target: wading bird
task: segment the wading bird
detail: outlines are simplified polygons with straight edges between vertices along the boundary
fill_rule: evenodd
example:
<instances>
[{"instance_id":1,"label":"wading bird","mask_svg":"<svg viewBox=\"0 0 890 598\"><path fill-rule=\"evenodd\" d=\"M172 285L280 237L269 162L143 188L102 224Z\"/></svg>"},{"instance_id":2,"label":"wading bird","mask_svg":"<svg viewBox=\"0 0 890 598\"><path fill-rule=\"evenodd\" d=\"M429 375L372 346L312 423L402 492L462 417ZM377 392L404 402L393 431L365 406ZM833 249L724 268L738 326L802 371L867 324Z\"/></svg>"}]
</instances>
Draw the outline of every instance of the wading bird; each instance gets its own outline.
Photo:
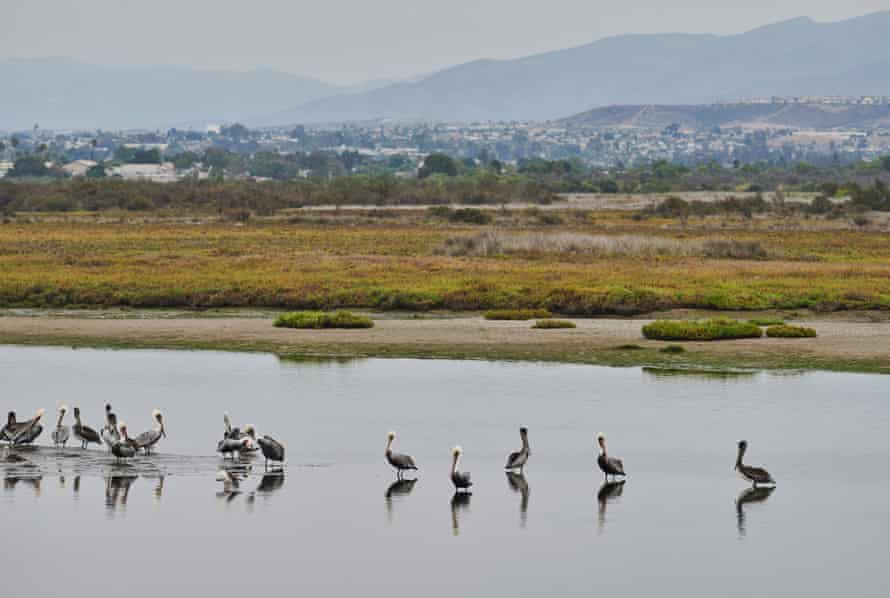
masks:
<instances>
[{"instance_id":1,"label":"wading bird","mask_svg":"<svg viewBox=\"0 0 890 598\"><path fill-rule=\"evenodd\" d=\"M112 444L111 449L112 454L116 457L119 463L122 459L127 459L135 456L137 449L132 440L128 437L127 430L127 426L124 422L120 422L119 428L121 439Z\"/></svg>"},{"instance_id":2,"label":"wading bird","mask_svg":"<svg viewBox=\"0 0 890 598\"><path fill-rule=\"evenodd\" d=\"M59 415L56 428L52 431L52 439L56 447L64 447L66 444L70 436L70 431L68 427L63 425L64 418L68 410L67 406L63 405L59 407Z\"/></svg>"},{"instance_id":3,"label":"wading bird","mask_svg":"<svg viewBox=\"0 0 890 598\"><path fill-rule=\"evenodd\" d=\"M152 410L152 416L157 423L156 428L142 433L133 439L133 443L135 448L144 450L146 455L150 454L152 449L162 437L166 437L164 422L162 413L157 409Z\"/></svg>"},{"instance_id":4,"label":"wading bird","mask_svg":"<svg viewBox=\"0 0 890 598\"><path fill-rule=\"evenodd\" d=\"M100 436L102 440L106 445L110 451L113 443L120 440L120 435L117 423L117 416L112 411L112 407L109 403L105 403L105 410L106 422L100 431Z\"/></svg>"},{"instance_id":5,"label":"wading bird","mask_svg":"<svg viewBox=\"0 0 890 598\"><path fill-rule=\"evenodd\" d=\"M528 429L525 427L520 427L519 431L522 443L522 447L519 451L511 453L508 457L505 466L505 470L513 470L518 468L522 474L524 466L527 462L530 455L530 449L528 439Z\"/></svg>"},{"instance_id":6,"label":"wading bird","mask_svg":"<svg viewBox=\"0 0 890 598\"><path fill-rule=\"evenodd\" d=\"M453 459L450 478L455 487L456 491L467 490L472 486L471 475L469 472L462 472L458 471L457 467L462 451L461 446L457 446L452 449Z\"/></svg>"},{"instance_id":7,"label":"wading bird","mask_svg":"<svg viewBox=\"0 0 890 598\"><path fill-rule=\"evenodd\" d=\"M75 437L81 441L82 449L86 449L89 443L101 444L102 441L97 432L93 429L82 424L79 407L74 407L73 414L74 414L75 422L72 427L72 431Z\"/></svg>"},{"instance_id":8,"label":"wading bird","mask_svg":"<svg viewBox=\"0 0 890 598\"><path fill-rule=\"evenodd\" d=\"M403 471L408 470L416 470L418 469L412 457L405 454L394 453L392 450L392 445L396 436L395 432L390 431L387 436L387 443L385 453L386 461L397 470L397 478L401 479Z\"/></svg>"},{"instance_id":9,"label":"wading bird","mask_svg":"<svg viewBox=\"0 0 890 598\"><path fill-rule=\"evenodd\" d=\"M15 433L9 440L13 446L19 446L33 443L43 430L43 425L40 423L45 412L45 409L39 409L33 418L25 422Z\"/></svg>"},{"instance_id":10,"label":"wading bird","mask_svg":"<svg viewBox=\"0 0 890 598\"><path fill-rule=\"evenodd\" d=\"M274 439L271 436L265 435L257 439L257 442L265 459L266 468L268 468L269 461L276 461L282 464L285 458L285 448L283 444Z\"/></svg>"},{"instance_id":11,"label":"wading bird","mask_svg":"<svg viewBox=\"0 0 890 598\"><path fill-rule=\"evenodd\" d=\"M775 481L769 473L763 468L748 466L741 462L747 449L748 444L746 440L741 440L738 444L738 450L735 468L740 474L745 479L752 482L755 487L759 484L767 484L774 485Z\"/></svg>"},{"instance_id":12,"label":"wading bird","mask_svg":"<svg viewBox=\"0 0 890 598\"><path fill-rule=\"evenodd\" d=\"M234 453L241 453L249 443L249 439L245 437L239 439L225 438L219 441L217 447L217 452L221 453L224 459L228 454L234 461Z\"/></svg>"},{"instance_id":13,"label":"wading bird","mask_svg":"<svg viewBox=\"0 0 890 598\"><path fill-rule=\"evenodd\" d=\"M597 460L598 465L603 472L606 479L610 476L626 476L624 469L623 462L619 459L608 456L607 452L605 436L602 432L597 437L597 441L600 447L600 453Z\"/></svg>"}]
</instances>

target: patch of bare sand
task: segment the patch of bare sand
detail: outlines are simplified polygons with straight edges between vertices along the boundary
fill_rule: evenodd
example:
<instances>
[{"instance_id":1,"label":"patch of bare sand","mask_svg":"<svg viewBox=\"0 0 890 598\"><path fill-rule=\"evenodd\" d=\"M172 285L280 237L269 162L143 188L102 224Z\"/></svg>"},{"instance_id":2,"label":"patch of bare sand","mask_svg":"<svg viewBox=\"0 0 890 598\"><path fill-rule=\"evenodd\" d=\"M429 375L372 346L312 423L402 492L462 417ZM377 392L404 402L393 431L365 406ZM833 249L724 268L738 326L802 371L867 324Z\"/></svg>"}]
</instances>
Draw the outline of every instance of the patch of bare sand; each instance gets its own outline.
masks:
<instances>
[{"instance_id":1,"label":"patch of bare sand","mask_svg":"<svg viewBox=\"0 0 890 598\"><path fill-rule=\"evenodd\" d=\"M0 338L6 341L33 342L70 339L74 338L102 342L200 344L227 347L259 345L285 351L290 346L352 346L359 350L368 347L434 347L459 346L485 348L521 347L575 350L612 348L624 344L659 347L666 343L643 339L640 327L652 320L636 319L576 319L577 329L533 330L530 322L487 321L479 317L447 319L379 319L372 330L300 330L275 328L270 320L253 318L108 319L29 317L0 317ZM749 339L704 343L682 343L688 348L699 348L714 353L810 357L821 359L853 360L864 359L890 362L890 323L884 322L826 320L806 320L806 325L816 329L820 337L813 339Z\"/></svg>"}]
</instances>

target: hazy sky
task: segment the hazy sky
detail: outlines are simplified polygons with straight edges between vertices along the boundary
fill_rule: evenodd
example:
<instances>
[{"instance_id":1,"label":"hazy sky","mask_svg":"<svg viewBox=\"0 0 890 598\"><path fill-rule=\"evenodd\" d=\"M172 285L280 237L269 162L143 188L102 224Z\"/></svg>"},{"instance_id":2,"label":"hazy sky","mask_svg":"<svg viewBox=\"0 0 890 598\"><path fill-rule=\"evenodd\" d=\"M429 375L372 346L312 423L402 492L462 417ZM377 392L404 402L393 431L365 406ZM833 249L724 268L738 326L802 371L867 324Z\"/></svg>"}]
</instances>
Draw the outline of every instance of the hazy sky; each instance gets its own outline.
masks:
<instances>
[{"instance_id":1,"label":"hazy sky","mask_svg":"<svg viewBox=\"0 0 890 598\"><path fill-rule=\"evenodd\" d=\"M0 0L0 57L68 56L106 64L160 64L242 69L270 67L339 83L411 76L477 58L507 58L583 44L606 36L629 33L678 32L736 33L768 23L798 16L809 16L821 21L836 20L890 8L890 0L748 0L733 3L708 0L630 0L604 2L596 0L551 0L528 2L517 0L312 0Z\"/></svg>"}]
</instances>

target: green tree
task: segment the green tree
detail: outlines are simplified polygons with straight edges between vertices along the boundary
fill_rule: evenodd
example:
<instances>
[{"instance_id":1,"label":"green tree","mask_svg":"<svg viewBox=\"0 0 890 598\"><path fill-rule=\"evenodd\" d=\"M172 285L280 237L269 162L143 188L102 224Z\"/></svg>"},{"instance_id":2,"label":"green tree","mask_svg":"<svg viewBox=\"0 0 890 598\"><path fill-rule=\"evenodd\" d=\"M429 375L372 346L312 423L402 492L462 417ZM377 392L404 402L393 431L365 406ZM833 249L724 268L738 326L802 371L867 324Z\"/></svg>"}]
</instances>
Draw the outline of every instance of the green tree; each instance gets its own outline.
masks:
<instances>
[{"instance_id":1,"label":"green tree","mask_svg":"<svg viewBox=\"0 0 890 598\"><path fill-rule=\"evenodd\" d=\"M426 178L434 174L440 174L452 177L457 176L458 172L458 165L450 156L440 153L433 153L426 157L423 165L420 169L418 175L421 179Z\"/></svg>"},{"instance_id":2,"label":"green tree","mask_svg":"<svg viewBox=\"0 0 890 598\"><path fill-rule=\"evenodd\" d=\"M37 177L45 177L50 174L49 169L45 166L44 159L38 155L26 155L16 160L13 168L6 175L12 178Z\"/></svg>"},{"instance_id":3,"label":"green tree","mask_svg":"<svg viewBox=\"0 0 890 598\"><path fill-rule=\"evenodd\" d=\"M106 178L107 174L105 167L101 164L97 164L88 169L85 174L86 178L97 179Z\"/></svg>"}]
</instances>

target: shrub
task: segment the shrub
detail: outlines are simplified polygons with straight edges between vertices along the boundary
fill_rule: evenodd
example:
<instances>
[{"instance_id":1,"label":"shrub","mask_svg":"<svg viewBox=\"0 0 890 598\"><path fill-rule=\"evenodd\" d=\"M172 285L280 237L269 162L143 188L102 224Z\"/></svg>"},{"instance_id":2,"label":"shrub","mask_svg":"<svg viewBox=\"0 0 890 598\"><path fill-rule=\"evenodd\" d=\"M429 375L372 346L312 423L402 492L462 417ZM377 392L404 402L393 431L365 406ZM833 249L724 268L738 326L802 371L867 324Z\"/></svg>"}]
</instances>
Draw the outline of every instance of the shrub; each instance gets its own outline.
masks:
<instances>
[{"instance_id":1,"label":"shrub","mask_svg":"<svg viewBox=\"0 0 890 598\"><path fill-rule=\"evenodd\" d=\"M753 318L746 321L750 323L762 327L784 325L784 321L780 319L770 318Z\"/></svg>"},{"instance_id":2,"label":"shrub","mask_svg":"<svg viewBox=\"0 0 890 598\"><path fill-rule=\"evenodd\" d=\"M347 311L326 312L310 311L297 311L283 313L275 320L274 325L280 327L307 329L340 328L350 329L355 328L371 328L375 325L369 317L357 315Z\"/></svg>"},{"instance_id":3,"label":"shrub","mask_svg":"<svg viewBox=\"0 0 890 598\"><path fill-rule=\"evenodd\" d=\"M489 224L493 221L492 215L482 210L475 208L461 208L453 211L449 216L449 220L454 223L476 224L480 225Z\"/></svg>"},{"instance_id":4,"label":"shrub","mask_svg":"<svg viewBox=\"0 0 890 598\"><path fill-rule=\"evenodd\" d=\"M503 310L489 310L484 313L484 318L488 320L517 320L521 321L535 319L547 319L553 316L547 309L505 309Z\"/></svg>"},{"instance_id":5,"label":"shrub","mask_svg":"<svg viewBox=\"0 0 890 598\"><path fill-rule=\"evenodd\" d=\"M659 349L659 352L666 354L680 354L686 351L684 347L679 345L669 345Z\"/></svg>"},{"instance_id":6,"label":"shrub","mask_svg":"<svg viewBox=\"0 0 890 598\"><path fill-rule=\"evenodd\" d=\"M625 351L631 351L642 350L645 348L636 344L624 344L613 347L614 350Z\"/></svg>"},{"instance_id":7,"label":"shrub","mask_svg":"<svg viewBox=\"0 0 890 598\"><path fill-rule=\"evenodd\" d=\"M642 330L643 335L649 339L674 341L675 340L705 341L747 338L758 338L762 336L762 331L758 326L750 323L726 319L713 319L702 321L678 321L662 320L653 322L644 326Z\"/></svg>"},{"instance_id":8,"label":"shrub","mask_svg":"<svg viewBox=\"0 0 890 598\"><path fill-rule=\"evenodd\" d=\"M567 320L547 319L537 320L531 328L540 329L555 329L576 328L576 323Z\"/></svg>"},{"instance_id":9,"label":"shrub","mask_svg":"<svg viewBox=\"0 0 890 598\"><path fill-rule=\"evenodd\" d=\"M774 338L810 338L818 336L816 332L813 328L799 326L795 326L782 324L768 327L766 331L766 336Z\"/></svg>"}]
</instances>

